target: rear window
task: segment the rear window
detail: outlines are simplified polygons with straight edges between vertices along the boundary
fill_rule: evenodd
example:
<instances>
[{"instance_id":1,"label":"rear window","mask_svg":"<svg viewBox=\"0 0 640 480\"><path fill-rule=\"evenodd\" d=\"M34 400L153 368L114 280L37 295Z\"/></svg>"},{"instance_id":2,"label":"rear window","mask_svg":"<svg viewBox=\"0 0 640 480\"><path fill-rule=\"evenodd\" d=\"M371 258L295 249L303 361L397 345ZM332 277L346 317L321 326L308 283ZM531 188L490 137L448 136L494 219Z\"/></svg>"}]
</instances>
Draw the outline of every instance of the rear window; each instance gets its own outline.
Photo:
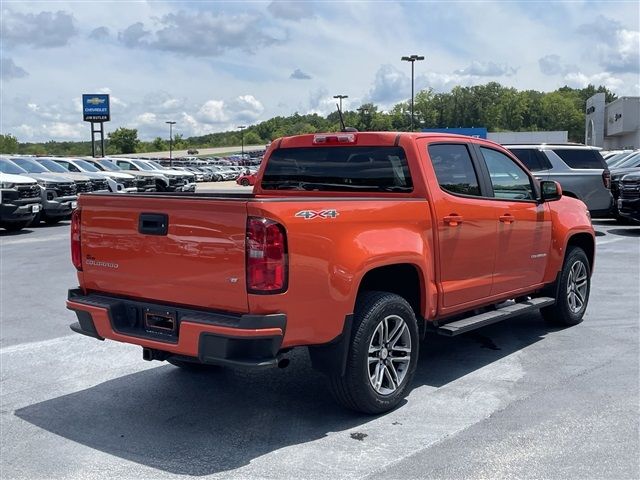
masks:
<instances>
[{"instance_id":1,"label":"rear window","mask_svg":"<svg viewBox=\"0 0 640 480\"><path fill-rule=\"evenodd\" d=\"M278 190L282 189L297 190L374 192L409 192L414 190L404 150L399 147L376 147L350 146L348 147L314 147L277 149L273 152L267 164L261 185L264 190Z\"/></svg>"},{"instance_id":2,"label":"rear window","mask_svg":"<svg viewBox=\"0 0 640 480\"><path fill-rule=\"evenodd\" d=\"M553 152L557 154L570 168L577 169L602 169L607 168L607 166L599 151L588 149L553 149Z\"/></svg>"},{"instance_id":3,"label":"rear window","mask_svg":"<svg viewBox=\"0 0 640 480\"><path fill-rule=\"evenodd\" d=\"M552 166L543 153L536 149L519 149L515 148L509 150L532 172L550 169Z\"/></svg>"}]
</instances>

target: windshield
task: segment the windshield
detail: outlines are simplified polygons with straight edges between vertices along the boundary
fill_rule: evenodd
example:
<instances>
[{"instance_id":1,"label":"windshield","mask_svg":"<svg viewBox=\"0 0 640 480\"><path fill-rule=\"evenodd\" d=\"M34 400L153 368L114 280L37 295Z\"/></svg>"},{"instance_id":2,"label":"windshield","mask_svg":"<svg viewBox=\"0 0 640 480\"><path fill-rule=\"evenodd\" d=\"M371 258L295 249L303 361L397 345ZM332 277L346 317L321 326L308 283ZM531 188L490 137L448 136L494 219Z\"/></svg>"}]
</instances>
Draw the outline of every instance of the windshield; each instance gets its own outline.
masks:
<instances>
[{"instance_id":1,"label":"windshield","mask_svg":"<svg viewBox=\"0 0 640 480\"><path fill-rule=\"evenodd\" d=\"M24 169L21 168L11 161L7 159L0 159L0 172L7 174L23 175L27 173Z\"/></svg>"},{"instance_id":2,"label":"windshield","mask_svg":"<svg viewBox=\"0 0 640 480\"><path fill-rule=\"evenodd\" d=\"M105 171L121 171L122 169L115 164L107 160L96 160L94 164L95 165L99 168Z\"/></svg>"},{"instance_id":3,"label":"windshield","mask_svg":"<svg viewBox=\"0 0 640 480\"><path fill-rule=\"evenodd\" d=\"M45 173L49 171L42 165L32 159L26 158L11 158L12 162L16 164L21 168L30 173Z\"/></svg>"},{"instance_id":4,"label":"windshield","mask_svg":"<svg viewBox=\"0 0 640 480\"><path fill-rule=\"evenodd\" d=\"M266 167L261 188L268 190L288 189L293 190L342 191L377 192L408 192L413 190L412 182L404 150L399 147L371 147L352 146L348 147L321 147L283 148L274 151Z\"/></svg>"},{"instance_id":5,"label":"windshield","mask_svg":"<svg viewBox=\"0 0 640 480\"><path fill-rule=\"evenodd\" d=\"M158 169L166 169L162 165L154 161L148 160L147 162Z\"/></svg>"},{"instance_id":6,"label":"windshield","mask_svg":"<svg viewBox=\"0 0 640 480\"><path fill-rule=\"evenodd\" d=\"M48 159L38 159L37 161L41 164L48 170L52 172L63 173L69 173L69 171L63 167L52 160Z\"/></svg>"},{"instance_id":7,"label":"windshield","mask_svg":"<svg viewBox=\"0 0 640 480\"><path fill-rule=\"evenodd\" d=\"M640 160L640 153L636 153L626 158L621 162L615 165L615 168L622 168L637 167Z\"/></svg>"},{"instance_id":8,"label":"windshield","mask_svg":"<svg viewBox=\"0 0 640 480\"><path fill-rule=\"evenodd\" d=\"M84 170L91 172L100 172L100 170L89 162L79 159L74 159L74 163L79 167Z\"/></svg>"},{"instance_id":9,"label":"windshield","mask_svg":"<svg viewBox=\"0 0 640 480\"><path fill-rule=\"evenodd\" d=\"M148 171L152 171L155 170L145 163L146 162L132 160L131 162L135 165L139 167L140 169Z\"/></svg>"}]
</instances>

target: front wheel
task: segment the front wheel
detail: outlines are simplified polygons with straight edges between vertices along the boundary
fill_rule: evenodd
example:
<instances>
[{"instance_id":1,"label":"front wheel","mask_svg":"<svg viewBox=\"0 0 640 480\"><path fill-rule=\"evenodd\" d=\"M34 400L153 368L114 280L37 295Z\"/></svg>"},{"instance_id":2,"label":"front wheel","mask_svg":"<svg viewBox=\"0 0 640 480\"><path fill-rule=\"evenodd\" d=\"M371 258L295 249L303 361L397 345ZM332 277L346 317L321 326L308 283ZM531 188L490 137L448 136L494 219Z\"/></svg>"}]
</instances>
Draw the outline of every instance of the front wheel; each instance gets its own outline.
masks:
<instances>
[{"instance_id":1,"label":"front wheel","mask_svg":"<svg viewBox=\"0 0 640 480\"><path fill-rule=\"evenodd\" d=\"M249 186L250 183L249 180L245 179L242 179L240 182L241 185L244 186Z\"/></svg>"},{"instance_id":2,"label":"front wheel","mask_svg":"<svg viewBox=\"0 0 640 480\"><path fill-rule=\"evenodd\" d=\"M379 414L395 408L405 396L409 388L416 369L419 348L417 323L414 312L406 300L398 295L384 292L366 292L359 297L356 306L351 340L344 376L337 371L330 375L330 385L333 396L341 404L350 409L371 414Z\"/></svg>"},{"instance_id":3,"label":"front wheel","mask_svg":"<svg viewBox=\"0 0 640 480\"><path fill-rule=\"evenodd\" d=\"M541 309L542 316L549 322L567 326L579 324L582 320L587 307L590 291L590 280L591 274L589 261L584 251L578 247L571 247L567 252L562 270L559 277L559 284L557 290L556 303L552 306Z\"/></svg>"}]
</instances>

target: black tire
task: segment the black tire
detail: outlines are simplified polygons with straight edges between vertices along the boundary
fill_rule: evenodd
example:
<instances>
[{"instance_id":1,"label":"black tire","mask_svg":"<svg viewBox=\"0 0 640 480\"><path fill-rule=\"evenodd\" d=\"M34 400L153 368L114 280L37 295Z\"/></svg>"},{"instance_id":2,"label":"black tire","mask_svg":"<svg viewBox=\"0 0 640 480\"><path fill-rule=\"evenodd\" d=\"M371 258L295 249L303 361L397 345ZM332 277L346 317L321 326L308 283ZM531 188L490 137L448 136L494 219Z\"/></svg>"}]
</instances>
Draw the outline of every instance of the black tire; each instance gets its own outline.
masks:
<instances>
[{"instance_id":1,"label":"black tire","mask_svg":"<svg viewBox=\"0 0 640 480\"><path fill-rule=\"evenodd\" d=\"M46 217L44 220L47 225L53 225L57 224L64 219L61 217Z\"/></svg>"},{"instance_id":2,"label":"black tire","mask_svg":"<svg viewBox=\"0 0 640 480\"><path fill-rule=\"evenodd\" d=\"M418 326L414 312L406 300L398 295L385 292L365 292L359 296L356 304L351 339L347 359L345 374L341 376L339 371L330 374L329 381L332 394L338 403L349 409L369 414L379 414L395 408L408 393L417 364L419 349ZM394 364L395 352L391 347L389 353L382 356L382 349L387 353L387 348L382 348L379 353L369 354L370 343L375 341L379 325L391 316L401 318L406 325L410 339L410 353L406 354L409 359L408 364L402 372L399 365L393 372L401 372L402 376L398 386L392 392L383 394L376 390L371 379L371 364L376 373L377 364L369 362L369 355L378 356L381 367L383 381L391 382L391 370L387 370L387 365ZM395 379L401 378L395 373Z\"/></svg>"},{"instance_id":3,"label":"black tire","mask_svg":"<svg viewBox=\"0 0 640 480\"><path fill-rule=\"evenodd\" d=\"M541 313L547 322L564 326L571 326L579 324L582 320L588 304L590 289L590 280L591 274L589 261L584 251L579 247L573 246L568 249L558 281L559 283L556 290L556 303L552 306L541 309ZM585 289L583 291L576 286L582 282L573 282L573 278L576 271L583 271L586 276L584 280ZM582 299L582 305L578 308L578 300L574 300L575 306L571 305L572 301L570 298L572 291L574 296ZM582 275L577 275L581 279Z\"/></svg>"},{"instance_id":4,"label":"black tire","mask_svg":"<svg viewBox=\"0 0 640 480\"><path fill-rule=\"evenodd\" d=\"M166 192L167 190L167 188L164 182L160 180L156 180L156 190L159 192Z\"/></svg>"},{"instance_id":5,"label":"black tire","mask_svg":"<svg viewBox=\"0 0 640 480\"><path fill-rule=\"evenodd\" d=\"M242 186L249 186L250 183L249 182L247 179L242 179L240 182Z\"/></svg>"},{"instance_id":6,"label":"black tire","mask_svg":"<svg viewBox=\"0 0 640 480\"><path fill-rule=\"evenodd\" d=\"M31 220L27 221L6 223L2 225L7 231L12 232L16 232L21 230L31 224Z\"/></svg>"},{"instance_id":7,"label":"black tire","mask_svg":"<svg viewBox=\"0 0 640 480\"><path fill-rule=\"evenodd\" d=\"M42 212L38 212L31 221L28 225L28 226L37 227L40 223L42 219Z\"/></svg>"},{"instance_id":8,"label":"black tire","mask_svg":"<svg viewBox=\"0 0 640 480\"><path fill-rule=\"evenodd\" d=\"M213 372L218 371L223 369L223 367L216 365L205 364L195 361L190 361L177 358L169 357L166 361L171 364L184 370L192 372Z\"/></svg>"}]
</instances>

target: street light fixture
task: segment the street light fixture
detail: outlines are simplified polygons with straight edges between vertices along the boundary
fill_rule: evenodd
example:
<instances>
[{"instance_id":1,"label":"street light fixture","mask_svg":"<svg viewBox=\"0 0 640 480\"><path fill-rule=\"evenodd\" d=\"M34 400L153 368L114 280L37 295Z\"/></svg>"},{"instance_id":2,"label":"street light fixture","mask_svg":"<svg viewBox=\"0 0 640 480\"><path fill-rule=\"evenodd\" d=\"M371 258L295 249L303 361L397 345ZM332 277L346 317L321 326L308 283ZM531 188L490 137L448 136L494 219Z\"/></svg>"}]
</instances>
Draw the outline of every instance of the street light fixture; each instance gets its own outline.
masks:
<instances>
[{"instance_id":1,"label":"street light fixture","mask_svg":"<svg viewBox=\"0 0 640 480\"><path fill-rule=\"evenodd\" d=\"M241 136L241 151L242 159L244 162L244 129L247 128L246 126L242 125L237 127L239 130L240 128Z\"/></svg>"},{"instance_id":2,"label":"street light fixture","mask_svg":"<svg viewBox=\"0 0 640 480\"><path fill-rule=\"evenodd\" d=\"M167 121L164 123L169 124L170 128L170 167L172 167L172 144L173 140L172 133L172 128L175 123L176 125L176 122L174 121Z\"/></svg>"},{"instance_id":3,"label":"street light fixture","mask_svg":"<svg viewBox=\"0 0 640 480\"><path fill-rule=\"evenodd\" d=\"M339 104L340 110L342 113L342 100L349 97L347 96L349 95L344 95L340 94L338 95L334 95L333 98L335 99L339 99Z\"/></svg>"},{"instance_id":4,"label":"street light fixture","mask_svg":"<svg viewBox=\"0 0 640 480\"><path fill-rule=\"evenodd\" d=\"M401 57L401 61L406 61L411 62L411 129L409 130L414 131L414 63L417 61L425 60L425 56L414 55L409 56L405 56Z\"/></svg>"}]
</instances>

